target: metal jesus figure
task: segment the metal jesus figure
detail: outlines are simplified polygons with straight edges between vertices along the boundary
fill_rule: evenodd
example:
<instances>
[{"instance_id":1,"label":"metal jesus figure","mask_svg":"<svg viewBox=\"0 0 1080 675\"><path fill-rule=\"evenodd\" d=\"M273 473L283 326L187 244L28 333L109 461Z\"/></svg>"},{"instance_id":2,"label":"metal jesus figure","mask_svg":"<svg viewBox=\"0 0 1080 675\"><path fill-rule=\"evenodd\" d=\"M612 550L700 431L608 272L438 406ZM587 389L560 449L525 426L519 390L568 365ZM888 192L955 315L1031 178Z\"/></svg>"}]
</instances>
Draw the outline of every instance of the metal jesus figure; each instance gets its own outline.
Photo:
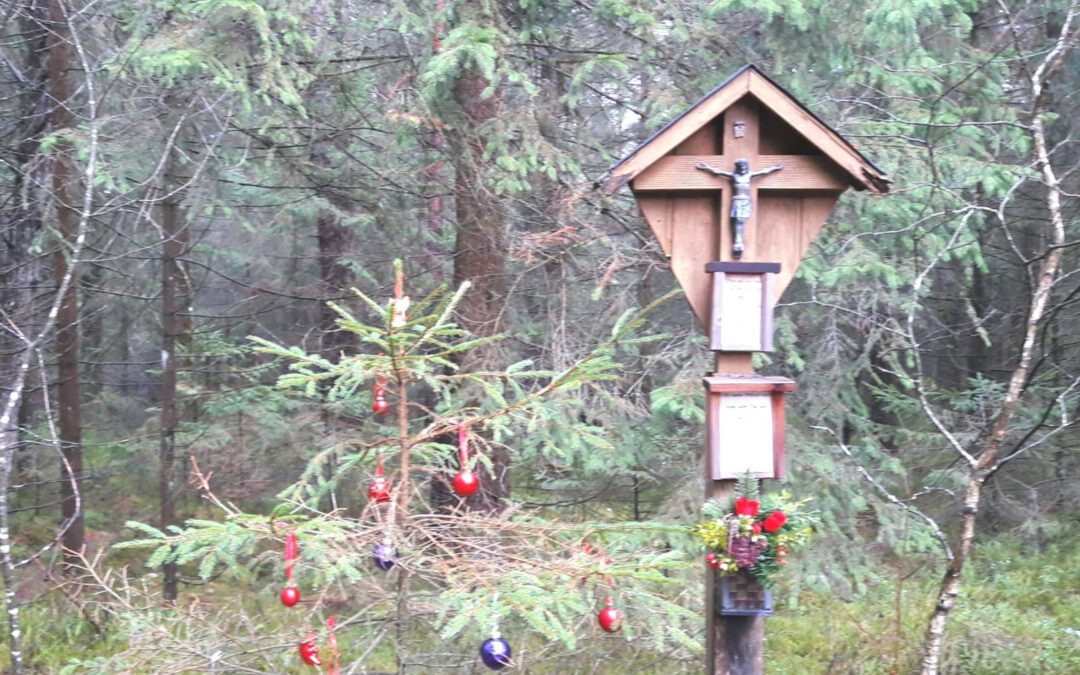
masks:
<instances>
[{"instance_id":1,"label":"metal jesus figure","mask_svg":"<svg viewBox=\"0 0 1080 675\"><path fill-rule=\"evenodd\" d=\"M782 163L771 167L753 172L749 172L749 165L747 159L737 159L735 163L735 172L728 172L712 167L704 163L697 163L696 168L710 173L716 176L723 176L731 179L733 186L733 191L730 214L734 236L734 241L732 250L734 258L740 258L744 250L744 238L745 226L752 213L751 179L784 169Z\"/></svg>"}]
</instances>

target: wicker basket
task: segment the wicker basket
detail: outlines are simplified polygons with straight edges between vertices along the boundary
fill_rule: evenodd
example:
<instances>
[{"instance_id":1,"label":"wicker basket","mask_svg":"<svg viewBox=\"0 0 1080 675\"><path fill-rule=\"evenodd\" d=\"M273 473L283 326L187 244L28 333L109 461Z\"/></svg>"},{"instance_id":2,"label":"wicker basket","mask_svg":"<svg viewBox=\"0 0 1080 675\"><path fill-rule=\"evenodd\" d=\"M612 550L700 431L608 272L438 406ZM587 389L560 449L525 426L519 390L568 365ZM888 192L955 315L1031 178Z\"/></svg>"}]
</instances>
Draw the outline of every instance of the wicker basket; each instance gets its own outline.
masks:
<instances>
[{"instance_id":1,"label":"wicker basket","mask_svg":"<svg viewBox=\"0 0 1080 675\"><path fill-rule=\"evenodd\" d=\"M733 575L721 577L719 586L720 602L720 614L727 616L769 616L773 614L771 592L767 589L763 588L759 582L747 572L741 571Z\"/></svg>"}]
</instances>

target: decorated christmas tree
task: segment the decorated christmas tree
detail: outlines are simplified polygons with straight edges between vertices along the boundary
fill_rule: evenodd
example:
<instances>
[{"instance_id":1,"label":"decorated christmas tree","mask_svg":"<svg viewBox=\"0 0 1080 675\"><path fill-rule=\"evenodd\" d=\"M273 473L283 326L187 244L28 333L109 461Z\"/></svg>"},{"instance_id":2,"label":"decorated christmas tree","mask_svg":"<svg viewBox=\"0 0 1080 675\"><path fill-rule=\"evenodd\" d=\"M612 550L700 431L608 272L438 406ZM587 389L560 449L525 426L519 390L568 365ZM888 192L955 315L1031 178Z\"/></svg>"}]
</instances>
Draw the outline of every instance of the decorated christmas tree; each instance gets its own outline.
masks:
<instances>
[{"instance_id":1,"label":"decorated christmas tree","mask_svg":"<svg viewBox=\"0 0 1080 675\"><path fill-rule=\"evenodd\" d=\"M314 453L298 480L264 513L249 513L217 495L214 476L193 465L193 481L217 515L166 532L132 522L146 537L120 546L151 550L147 565L153 568L172 562L206 583L173 605L88 561L86 581L127 625L129 649L111 658L106 667L139 667L161 672L178 668L295 672L319 666L329 673L408 667L422 670L434 663L479 664L500 671L617 631L622 636L609 644L614 653L641 639L694 648L686 627L700 621L698 609L684 606L667 586L684 583L675 573L695 565L669 544L685 537L685 528L675 523L613 522L566 518L492 496L484 487L499 480L490 457L497 452L514 457L515 445L553 425L561 425L560 437L581 444L596 443L598 430L580 421L578 391L616 376L620 352L647 339L633 336L652 306L624 315L607 339L581 359L559 371L541 370L524 361L497 371L467 371L459 366L463 354L498 338L473 339L453 322L455 308L467 288L437 291L411 302L399 263L394 297L383 303L356 291L364 315L335 304L339 328L354 337L356 352L321 356L253 337L257 350L275 360L280 388L323 405L327 442ZM212 595L219 587L238 592L221 602Z\"/></svg>"}]
</instances>

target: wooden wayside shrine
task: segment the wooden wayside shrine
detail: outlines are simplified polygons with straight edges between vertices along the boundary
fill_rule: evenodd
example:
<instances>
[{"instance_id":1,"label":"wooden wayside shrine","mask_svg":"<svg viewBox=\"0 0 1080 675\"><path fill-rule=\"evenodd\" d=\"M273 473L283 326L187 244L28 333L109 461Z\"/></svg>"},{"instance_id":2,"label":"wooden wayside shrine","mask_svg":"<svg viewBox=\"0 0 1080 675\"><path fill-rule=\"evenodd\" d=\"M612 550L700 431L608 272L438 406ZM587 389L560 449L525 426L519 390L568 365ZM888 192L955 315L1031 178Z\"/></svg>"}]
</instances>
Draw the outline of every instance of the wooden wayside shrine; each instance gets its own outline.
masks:
<instances>
[{"instance_id":1,"label":"wooden wayside shrine","mask_svg":"<svg viewBox=\"0 0 1080 675\"><path fill-rule=\"evenodd\" d=\"M710 335L716 370L704 379L707 415L705 496L726 499L733 495L736 476L746 473L777 480L785 473L783 396L796 387L788 378L759 376L753 373L752 354L772 349L772 314L775 303L792 279L804 255L830 215L840 195L850 187L875 194L887 193L890 181L884 172L755 66L745 66L615 164L599 183L610 194L628 185L685 292L695 317ZM761 611L730 611L733 578L720 581L712 570L706 570L707 674L756 675L764 672L764 616L771 613L771 601L763 603Z\"/></svg>"},{"instance_id":2,"label":"wooden wayside shrine","mask_svg":"<svg viewBox=\"0 0 1080 675\"><path fill-rule=\"evenodd\" d=\"M785 169L753 181L754 213L747 224L747 243L741 261L781 263L774 293L782 295L809 246L829 216L840 194L850 187L878 194L888 191L887 176L842 137L754 66L745 66L612 167L603 179L603 188L610 193L629 185L647 222L671 264L701 325L708 325L711 283L703 271L709 261L732 261L730 229L726 221L731 205L730 182L694 168L701 162L730 169L736 159L747 158L751 170L782 163Z\"/></svg>"}]
</instances>

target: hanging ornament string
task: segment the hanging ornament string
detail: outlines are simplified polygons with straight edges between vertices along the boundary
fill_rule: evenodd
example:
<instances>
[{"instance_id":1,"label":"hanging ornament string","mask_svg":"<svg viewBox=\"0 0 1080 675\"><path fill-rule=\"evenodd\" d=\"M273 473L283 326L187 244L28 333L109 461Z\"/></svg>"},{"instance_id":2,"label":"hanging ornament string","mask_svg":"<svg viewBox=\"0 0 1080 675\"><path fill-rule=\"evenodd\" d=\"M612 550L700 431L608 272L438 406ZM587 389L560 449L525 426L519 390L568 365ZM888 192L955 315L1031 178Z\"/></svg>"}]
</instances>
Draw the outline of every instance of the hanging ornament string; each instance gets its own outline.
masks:
<instances>
[{"instance_id":1,"label":"hanging ornament string","mask_svg":"<svg viewBox=\"0 0 1080 675\"><path fill-rule=\"evenodd\" d=\"M280 600L285 607L292 607L300 602L300 593L293 579L293 563L298 558L299 552L297 538L294 532L289 532L286 537L284 555L286 578L286 585L282 590L280 596Z\"/></svg>"},{"instance_id":2,"label":"hanging ornament string","mask_svg":"<svg viewBox=\"0 0 1080 675\"><path fill-rule=\"evenodd\" d=\"M511 664L511 649L509 644L500 634L498 623L498 607L499 593L495 593L493 597L493 613L491 637L483 642L480 648L480 656L485 666L493 671L501 670Z\"/></svg>"},{"instance_id":3,"label":"hanging ornament string","mask_svg":"<svg viewBox=\"0 0 1080 675\"><path fill-rule=\"evenodd\" d=\"M392 544L394 529L396 519L397 499L391 501L387 510L386 511L386 526L384 532L384 543L388 544Z\"/></svg>"},{"instance_id":4,"label":"hanging ornament string","mask_svg":"<svg viewBox=\"0 0 1080 675\"><path fill-rule=\"evenodd\" d=\"M376 415L384 415L389 411L390 405L385 396L387 376L381 374L374 383L372 389L374 400L371 408Z\"/></svg>"},{"instance_id":5,"label":"hanging ornament string","mask_svg":"<svg viewBox=\"0 0 1080 675\"><path fill-rule=\"evenodd\" d=\"M608 567L611 563L611 559L602 548L592 546L587 540L583 539L582 544L583 551L587 554L598 558L599 566L602 570ZM614 587L614 580L610 575L601 571L597 573L601 582L605 582L610 587Z\"/></svg>"},{"instance_id":6,"label":"hanging ornament string","mask_svg":"<svg viewBox=\"0 0 1080 675\"><path fill-rule=\"evenodd\" d=\"M285 566L287 581L291 582L293 578L293 564L298 558L299 553L298 544L298 540L295 532L289 532L286 537L284 554L285 562Z\"/></svg>"},{"instance_id":7,"label":"hanging ornament string","mask_svg":"<svg viewBox=\"0 0 1080 675\"><path fill-rule=\"evenodd\" d=\"M459 460L461 468L468 468L469 455L468 434L468 428L462 423L458 423L459 455Z\"/></svg>"},{"instance_id":8,"label":"hanging ornament string","mask_svg":"<svg viewBox=\"0 0 1080 675\"><path fill-rule=\"evenodd\" d=\"M479 478L471 469L469 465L469 451L468 428L464 423L458 422L458 435L459 445L458 452L460 469L453 479L453 489L461 497L469 497L479 489Z\"/></svg>"},{"instance_id":9,"label":"hanging ornament string","mask_svg":"<svg viewBox=\"0 0 1080 675\"><path fill-rule=\"evenodd\" d=\"M393 546L393 532L396 514L397 500L391 500L386 515L386 526L384 532L383 542L377 545L374 550L372 556L375 565L384 571L388 571L393 568L396 562L396 552Z\"/></svg>"},{"instance_id":10,"label":"hanging ornament string","mask_svg":"<svg viewBox=\"0 0 1080 675\"><path fill-rule=\"evenodd\" d=\"M339 675L339 651L335 633L336 621L336 617L332 614L326 621L329 631L327 645L331 653L327 663L326 675Z\"/></svg>"}]
</instances>

